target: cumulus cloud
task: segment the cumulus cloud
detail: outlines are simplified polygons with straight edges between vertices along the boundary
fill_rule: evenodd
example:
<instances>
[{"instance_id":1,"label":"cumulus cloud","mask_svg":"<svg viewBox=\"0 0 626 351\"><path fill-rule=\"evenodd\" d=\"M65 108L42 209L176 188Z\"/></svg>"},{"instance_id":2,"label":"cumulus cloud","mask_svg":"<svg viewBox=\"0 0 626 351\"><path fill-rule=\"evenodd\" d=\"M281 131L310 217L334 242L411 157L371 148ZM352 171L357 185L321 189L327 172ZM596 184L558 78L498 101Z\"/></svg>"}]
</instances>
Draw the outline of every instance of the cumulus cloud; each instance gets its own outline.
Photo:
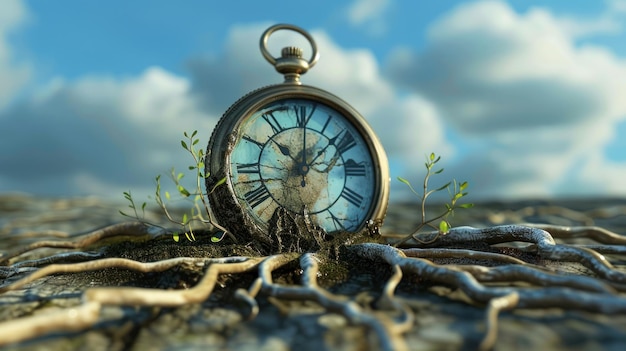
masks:
<instances>
[{"instance_id":1,"label":"cumulus cloud","mask_svg":"<svg viewBox=\"0 0 626 351\"><path fill-rule=\"evenodd\" d=\"M626 62L604 48L576 42L576 38L563 27L561 19L541 7L520 14L498 0L463 4L436 21L428 31L428 41L420 52L400 48L390 58L384 72L370 50L341 48L323 30L312 31L322 55L317 65L301 79L304 83L328 90L355 106L373 127L387 151L395 177L418 178L423 172L423 157L432 151L444 156L445 176L470 181L473 197L550 196L563 194L626 193L621 180L626 178L626 166L604 158L604 149L616 136L615 125L626 121ZM224 46L207 56L190 59L187 77L176 75L156 66L132 77L86 76L71 81L60 77L37 89L32 94L0 110L0 192L16 190L59 196L86 194L119 198L121 191L152 192L154 175L167 173L172 165L183 171L190 164L179 144L182 132L198 129L204 146L218 119L236 99L262 86L282 82L282 78L260 55L257 39L269 23L232 27ZM307 41L280 30L270 41L270 51L278 55L284 39L305 49L305 58L311 54ZM392 189L392 198L400 199L407 191ZM394 187L404 186L393 180Z\"/></svg>"},{"instance_id":2,"label":"cumulus cloud","mask_svg":"<svg viewBox=\"0 0 626 351\"><path fill-rule=\"evenodd\" d=\"M202 113L189 93L190 87L188 80L174 75L154 66L137 77L120 78L93 76L70 82L57 78L44 87L29 99L16 104L0 113L0 163L2 167L0 174L0 192L17 190L53 196L82 195L97 195L107 197L121 197L121 192L131 189L144 195L153 190L152 180L156 174L167 174L171 165L180 170L190 165L181 156L180 141L183 131L198 129L206 144L216 119Z\"/></svg>"},{"instance_id":3,"label":"cumulus cloud","mask_svg":"<svg viewBox=\"0 0 626 351\"><path fill-rule=\"evenodd\" d=\"M19 64L15 62L11 46L9 44L9 35L27 21L28 17L27 10L19 0L8 0L3 3L0 13L0 78L0 109L6 106L27 82L31 76L31 67L27 64Z\"/></svg>"},{"instance_id":4,"label":"cumulus cloud","mask_svg":"<svg viewBox=\"0 0 626 351\"><path fill-rule=\"evenodd\" d=\"M224 48L212 56L193 58L189 64L190 78L178 76L157 67L151 67L138 76L126 77L90 76L71 81L58 78L41 88L32 96L0 113L0 165L0 191L19 190L51 195L84 194L119 197L122 191L130 189L136 193L147 194L153 190L152 180L156 174L168 172L171 165L181 170L186 169L189 164L179 143L182 132L197 129L205 145L220 115L240 97L262 86L282 82L283 78L261 57L257 40L268 24L232 27ZM416 150L420 150L420 157L433 147L451 152L452 148L447 144L437 111L428 101L412 94L401 96L383 76L373 55L368 50L345 50L336 45L324 31L312 31L322 55L319 63L302 78L303 82L330 91L353 105L376 130L393 164L402 165L409 158L413 164ZM278 55L280 51L281 35L288 35L279 31L276 38L270 40L270 51ZM295 44L304 47L307 58L311 53L305 40Z\"/></svg>"},{"instance_id":5,"label":"cumulus cloud","mask_svg":"<svg viewBox=\"0 0 626 351\"><path fill-rule=\"evenodd\" d=\"M550 196L565 190L569 195L612 192L626 194L626 187L616 183L609 189L607 179L626 178L623 167L597 167L597 157L612 139L614 125L626 119L626 63L602 47L575 45L573 36L564 29L561 21L545 9L534 8L523 14L517 13L505 3L498 1L483 1L459 6L432 26L428 34L429 42L423 51L398 50L389 61L389 71L396 81L411 88L431 101L441 113L441 117L462 136L469 149L454 171L475 183L475 193L488 197L499 196ZM585 188L575 188L573 184L585 184Z\"/></svg>"}]
</instances>

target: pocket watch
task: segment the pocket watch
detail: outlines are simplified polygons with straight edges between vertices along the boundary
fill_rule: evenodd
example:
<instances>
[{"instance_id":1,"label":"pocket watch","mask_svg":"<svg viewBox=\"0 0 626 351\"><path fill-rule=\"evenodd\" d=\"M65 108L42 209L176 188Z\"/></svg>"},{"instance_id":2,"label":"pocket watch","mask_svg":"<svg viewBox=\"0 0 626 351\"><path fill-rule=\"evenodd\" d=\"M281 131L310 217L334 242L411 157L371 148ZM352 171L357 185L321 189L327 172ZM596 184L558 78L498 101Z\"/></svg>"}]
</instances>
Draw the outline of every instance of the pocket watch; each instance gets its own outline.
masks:
<instances>
[{"instance_id":1,"label":"pocket watch","mask_svg":"<svg viewBox=\"0 0 626 351\"><path fill-rule=\"evenodd\" d=\"M387 157L376 135L357 110L338 97L319 88L302 84L299 77L316 64L319 56L315 41L304 29L288 24L278 24L267 29L262 35L260 42L261 53L284 77L284 83L267 86L251 92L236 101L224 114L216 126L210 139L205 157L206 185L211 210L216 220L237 238L265 246L275 246L276 237L270 235L277 223L284 223L287 216L295 227L286 229L293 232L315 230L331 237L339 233L357 233L364 230L368 223L381 223L386 213L390 183ZM267 48L268 39L276 30L290 30L302 34L311 44L312 56L308 61L303 58L302 49L295 47L284 47L279 58L272 57Z\"/></svg>"}]
</instances>

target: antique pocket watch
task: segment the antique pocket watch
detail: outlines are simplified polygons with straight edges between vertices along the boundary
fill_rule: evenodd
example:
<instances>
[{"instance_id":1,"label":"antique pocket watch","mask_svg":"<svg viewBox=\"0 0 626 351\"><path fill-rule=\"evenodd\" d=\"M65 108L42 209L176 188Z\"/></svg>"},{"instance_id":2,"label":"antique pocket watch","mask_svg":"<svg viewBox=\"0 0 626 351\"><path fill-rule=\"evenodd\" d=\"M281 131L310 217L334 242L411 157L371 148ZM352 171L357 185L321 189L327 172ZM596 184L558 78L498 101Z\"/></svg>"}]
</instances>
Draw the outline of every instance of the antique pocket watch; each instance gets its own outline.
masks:
<instances>
[{"instance_id":1,"label":"antique pocket watch","mask_svg":"<svg viewBox=\"0 0 626 351\"><path fill-rule=\"evenodd\" d=\"M354 233L362 231L369 222L381 223L386 213L389 189L389 174L387 157L377 137L361 115L347 103L333 94L315 87L301 84L299 77L317 62L318 54L316 43L306 31L293 25L279 24L269 28L263 33L260 43L261 53L284 77L284 83L267 86L249 93L237 101L227 110L218 123L208 144L205 162L207 175L206 186L211 208L216 220L238 238L272 246L272 239L269 234L274 224L287 222L304 228L288 228L288 230L317 230L329 235L345 232ZM272 57L267 48L268 39L276 30L290 30L300 33L309 41L313 52L309 62L302 58L302 49L295 47L284 47L280 58Z\"/></svg>"}]
</instances>

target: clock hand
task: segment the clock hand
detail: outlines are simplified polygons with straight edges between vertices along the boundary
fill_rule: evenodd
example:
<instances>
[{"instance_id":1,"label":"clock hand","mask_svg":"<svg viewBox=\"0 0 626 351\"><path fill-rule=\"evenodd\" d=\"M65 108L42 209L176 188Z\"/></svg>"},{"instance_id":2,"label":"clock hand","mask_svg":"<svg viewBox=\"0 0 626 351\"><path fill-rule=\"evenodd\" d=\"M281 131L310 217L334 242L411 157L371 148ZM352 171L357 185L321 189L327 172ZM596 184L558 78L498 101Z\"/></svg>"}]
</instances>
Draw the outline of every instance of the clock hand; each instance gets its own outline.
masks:
<instances>
[{"instance_id":1,"label":"clock hand","mask_svg":"<svg viewBox=\"0 0 626 351\"><path fill-rule=\"evenodd\" d=\"M307 164L306 159L306 127L304 127L302 128L303 134L302 151L302 164L306 165Z\"/></svg>"},{"instance_id":2,"label":"clock hand","mask_svg":"<svg viewBox=\"0 0 626 351\"><path fill-rule=\"evenodd\" d=\"M285 146L280 144L273 139L270 138L278 147L281 153L286 156L290 157L292 160L296 161L291 154L289 148L288 148Z\"/></svg>"},{"instance_id":3,"label":"clock hand","mask_svg":"<svg viewBox=\"0 0 626 351\"><path fill-rule=\"evenodd\" d=\"M297 163L298 167L298 172L302 175L301 186L304 187L306 186L305 176L307 172L308 174L309 167L306 163L302 162L302 163L298 162L291 154L289 148L285 147L287 146L282 145L273 139L270 138L278 147L281 153L286 156L290 157L291 159Z\"/></svg>"}]
</instances>

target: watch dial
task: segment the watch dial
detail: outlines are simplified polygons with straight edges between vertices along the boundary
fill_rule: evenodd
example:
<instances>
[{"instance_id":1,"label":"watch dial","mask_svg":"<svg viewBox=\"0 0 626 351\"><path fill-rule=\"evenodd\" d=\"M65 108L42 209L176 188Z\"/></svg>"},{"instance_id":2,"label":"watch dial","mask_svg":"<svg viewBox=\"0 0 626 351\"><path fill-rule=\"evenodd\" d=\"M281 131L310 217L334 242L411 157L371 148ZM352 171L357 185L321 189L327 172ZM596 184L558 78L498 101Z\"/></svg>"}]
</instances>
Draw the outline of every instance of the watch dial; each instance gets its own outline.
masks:
<instances>
[{"instance_id":1,"label":"watch dial","mask_svg":"<svg viewBox=\"0 0 626 351\"><path fill-rule=\"evenodd\" d=\"M266 226L277 208L282 207L294 213L302 214L306 211L313 222L329 232L358 230L367 218L375 200L376 176L372 156L368 145L352 123L336 110L320 102L303 99L282 99L264 106L244 121L239 130L239 137L230 155L231 179L235 193L242 207L247 209L256 221Z\"/></svg>"}]
</instances>

